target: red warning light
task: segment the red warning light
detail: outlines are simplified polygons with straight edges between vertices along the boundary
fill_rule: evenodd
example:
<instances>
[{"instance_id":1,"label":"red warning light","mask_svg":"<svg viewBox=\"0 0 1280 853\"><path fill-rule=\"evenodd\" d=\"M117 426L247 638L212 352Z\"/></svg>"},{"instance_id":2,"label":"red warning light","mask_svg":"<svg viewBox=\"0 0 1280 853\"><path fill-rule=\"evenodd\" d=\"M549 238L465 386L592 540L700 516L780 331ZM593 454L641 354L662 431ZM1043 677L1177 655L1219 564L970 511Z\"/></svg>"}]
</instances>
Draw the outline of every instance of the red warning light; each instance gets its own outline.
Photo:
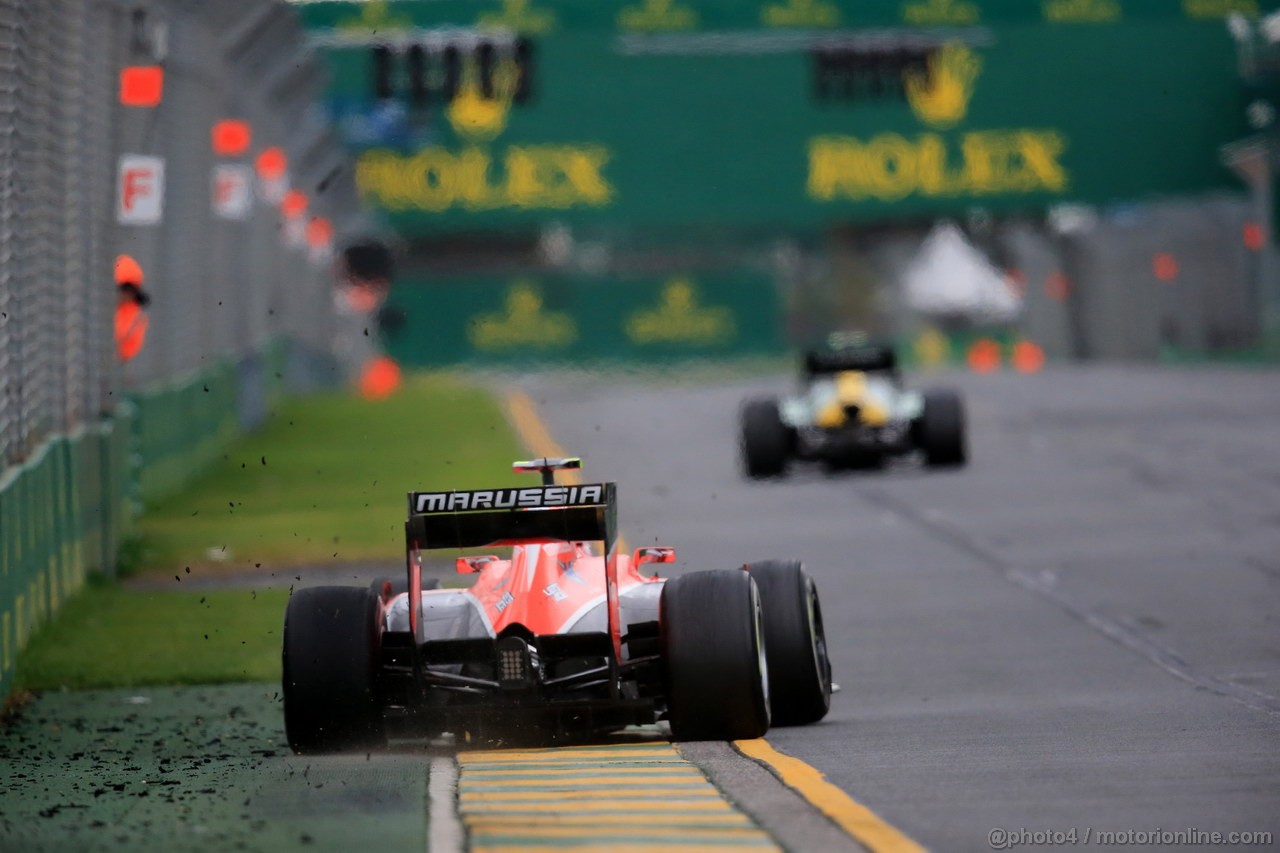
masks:
<instances>
[{"instance_id":1,"label":"red warning light","mask_svg":"<svg viewBox=\"0 0 1280 853\"><path fill-rule=\"evenodd\" d=\"M1153 275L1162 282L1172 282L1178 277L1179 269L1176 260L1172 254L1164 252L1153 254L1152 263Z\"/></svg>"},{"instance_id":2,"label":"red warning light","mask_svg":"<svg viewBox=\"0 0 1280 853\"><path fill-rule=\"evenodd\" d=\"M252 132L249 123L239 120L220 120L213 125L211 137L213 152L219 156L239 156L244 154L250 147L252 140Z\"/></svg>"},{"instance_id":3,"label":"red warning light","mask_svg":"<svg viewBox=\"0 0 1280 853\"><path fill-rule=\"evenodd\" d=\"M1260 251L1263 247L1265 243L1265 235L1263 229L1258 223L1248 222L1243 227L1243 243L1246 248L1252 251Z\"/></svg>"},{"instance_id":4,"label":"red warning light","mask_svg":"<svg viewBox=\"0 0 1280 853\"><path fill-rule=\"evenodd\" d=\"M967 354L967 363L971 370L977 373L986 373L993 372L999 369L1001 362L1000 344L991 338L980 338L971 345Z\"/></svg>"},{"instance_id":5,"label":"red warning light","mask_svg":"<svg viewBox=\"0 0 1280 853\"><path fill-rule=\"evenodd\" d=\"M281 202L281 210L285 217L292 219L302 216L306 211L308 204L307 196L302 191L296 190L290 190L284 196Z\"/></svg>"},{"instance_id":6,"label":"red warning light","mask_svg":"<svg viewBox=\"0 0 1280 853\"><path fill-rule=\"evenodd\" d=\"M119 79L119 102L126 106L151 108L157 106L161 103L163 95L164 69L160 66L129 66L121 69Z\"/></svg>"},{"instance_id":7,"label":"red warning light","mask_svg":"<svg viewBox=\"0 0 1280 853\"><path fill-rule=\"evenodd\" d=\"M284 151L278 147L272 147L266 149L259 154L256 160L256 168L259 175L263 180L272 181L282 178L287 170L287 157Z\"/></svg>"}]
</instances>

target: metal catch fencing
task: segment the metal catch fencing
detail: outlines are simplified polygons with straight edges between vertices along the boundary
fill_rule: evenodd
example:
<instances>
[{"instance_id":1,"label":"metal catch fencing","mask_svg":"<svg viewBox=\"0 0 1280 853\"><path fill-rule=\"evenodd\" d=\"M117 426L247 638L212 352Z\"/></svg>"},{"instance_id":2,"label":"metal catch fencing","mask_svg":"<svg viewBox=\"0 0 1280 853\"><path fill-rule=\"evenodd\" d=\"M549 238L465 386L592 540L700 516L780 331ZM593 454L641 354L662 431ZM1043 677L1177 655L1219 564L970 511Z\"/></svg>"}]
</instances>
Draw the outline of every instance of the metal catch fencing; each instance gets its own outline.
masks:
<instances>
[{"instance_id":1,"label":"metal catch fencing","mask_svg":"<svg viewBox=\"0 0 1280 853\"><path fill-rule=\"evenodd\" d=\"M80 584L88 568L113 569L121 532L137 500L157 500L192 476L234 434L261 421L273 395L348 379L361 357L363 317L337 307L335 247L368 231L345 150L316 103L325 79L290 6L281 0L0 0L0 695L6 689L16 654L30 630ZM145 342L136 356L122 362L117 350L118 289L114 273L117 255L129 255L142 271L141 291L149 298Z\"/></svg>"}]
</instances>

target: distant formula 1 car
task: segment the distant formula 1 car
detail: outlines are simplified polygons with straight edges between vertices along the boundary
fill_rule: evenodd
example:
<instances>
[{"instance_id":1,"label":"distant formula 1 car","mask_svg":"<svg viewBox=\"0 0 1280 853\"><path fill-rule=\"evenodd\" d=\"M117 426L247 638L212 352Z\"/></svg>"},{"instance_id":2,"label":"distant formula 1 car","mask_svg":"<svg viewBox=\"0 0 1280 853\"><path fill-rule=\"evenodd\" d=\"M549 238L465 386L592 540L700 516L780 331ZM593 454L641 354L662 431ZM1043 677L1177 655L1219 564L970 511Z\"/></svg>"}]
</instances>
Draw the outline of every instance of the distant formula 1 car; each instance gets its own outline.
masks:
<instances>
[{"instance_id":1,"label":"distant formula 1 car","mask_svg":"<svg viewBox=\"0 0 1280 853\"><path fill-rule=\"evenodd\" d=\"M741 409L740 447L746 475L756 478L784 475L790 459L821 460L831 467L875 467L890 457L920 451L926 464L933 467L962 466L967 458L964 411L960 396L950 388L917 392L904 388L898 374L895 350L891 347L835 338L830 345L805 354L802 393L779 402L775 397L750 400Z\"/></svg>"},{"instance_id":2,"label":"distant formula 1 car","mask_svg":"<svg viewBox=\"0 0 1280 853\"><path fill-rule=\"evenodd\" d=\"M581 467L578 459L540 459L515 463L515 471L542 472L542 487L409 493L407 585L379 580L373 587L302 588L292 595L285 616L283 659L284 716L288 743L298 753L369 749L398 738L469 734L481 738L555 739L559 736L602 732L666 719L676 740L756 738L771 726L813 723L827 714L832 688L817 588L798 561L766 560L735 569L694 572L668 580L642 574L642 567L675 562L671 547L642 547L630 556L618 554L615 483L555 485L554 471ZM429 589L421 574L424 550L510 547L511 554L456 557L457 571L479 575L470 589ZM591 541L603 542L603 556L592 552Z\"/></svg>"}]
</instances>

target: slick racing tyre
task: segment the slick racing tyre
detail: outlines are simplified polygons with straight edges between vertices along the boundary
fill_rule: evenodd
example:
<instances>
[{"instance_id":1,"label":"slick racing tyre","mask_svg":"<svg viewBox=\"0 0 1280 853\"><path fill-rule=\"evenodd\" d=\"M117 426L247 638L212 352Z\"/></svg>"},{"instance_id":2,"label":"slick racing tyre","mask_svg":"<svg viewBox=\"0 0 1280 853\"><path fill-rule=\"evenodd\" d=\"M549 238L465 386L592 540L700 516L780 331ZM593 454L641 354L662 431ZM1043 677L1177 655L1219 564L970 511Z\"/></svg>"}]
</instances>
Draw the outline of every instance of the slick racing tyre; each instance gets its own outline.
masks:
<instances>
[{"instance_id":1,"label":"slick racing tyre","mask_svg":"<svg viewBox=\"0 0 1280 853\"><path fill-rule=\"evenodd\" d=\"M915 424L917 442L924 455L926 464L932 467L952 467L964 465L967 457L964 412L960 397L955 391L948 389L932 389L924 392L923 410Z\"/></svg>"},{"instance_id":2,"label":"slick racing tyre","mask_svg":"<svg viewBox=\"0 0 1280 853\"><path fill-rule=\"evenodd\" d=\"M802 725L817 722L827 714L830 706L832 678L818 594L815 585L798 560L768 560L748 564L748 572L757 584L762 602L773 725L779 726Z\"/></svg>"},{"instance_id":3,"label":"slick racing tyre","mask_svg":"<svg viewBox=\"0 0 1280 853\"><path fill-rule=\"evenodd\" d=\"M778 476L784 473L791 448L791 431L781 419L777 402L772 399L758 399L749 401L743 406L741 414L741 449L745 471L749 477L760 478Z\"/></svg>"},{"instance_id":4,"label":"slick racing tyre","mask_svg":"<svg viewBox=\"0 0 1280 853\"><path fill-rule=\"evenodd\" d=\"M369 588L332 586L300 589L293 594L286 609L283 651L283 688L285 727L288 741L295 753L311 754L376 748L385 745L385 732L376 689L376 678L381 656L381 604L378 594Z\"/></svg>"},{"instance_id":5,"label":"slick racing tyre","mask_svg":"<svg viewBox=\"0 0 1280 853\"><path fill-rule=\"evenodd\" d=\"M762 607L756 584L745 571L728 570L692 573L665 582L660 601L660 629L667 684L668 716L673 738L678 741L753 739L761 736L769 729L770 713Z\"/></svg>"}]
</instances>

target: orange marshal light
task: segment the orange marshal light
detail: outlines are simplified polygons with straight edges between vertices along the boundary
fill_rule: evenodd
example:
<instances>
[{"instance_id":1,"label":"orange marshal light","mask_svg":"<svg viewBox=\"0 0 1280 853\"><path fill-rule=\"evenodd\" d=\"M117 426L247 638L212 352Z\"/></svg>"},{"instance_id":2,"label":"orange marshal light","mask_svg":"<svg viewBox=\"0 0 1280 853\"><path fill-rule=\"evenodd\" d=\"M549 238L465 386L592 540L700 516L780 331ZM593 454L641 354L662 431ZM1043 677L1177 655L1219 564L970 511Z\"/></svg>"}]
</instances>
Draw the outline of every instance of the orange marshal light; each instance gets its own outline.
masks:
<instances>
[{"instance_id":1,"label":"orange marshal light","mask_svg":"<svg viewBox=\"0 0 1280 853\"><path fill-rule=\"evenodd\" d=\"M114 267L114 275L116 284L131 283L140 286L144 283L144 273L139 263L132 257L126 254L117 255Z\"/></svg>"},{"instance_id":2,"label":"orange marshal light","mask_svg":"<svg viewBox=\"0 0 1280 853\"><path fill-rule=\"evenodd\" d=\"M1046 359L1044 350L1038 345L1030 341L1024 340L1015 344L1012 351L1011 362L1015 370L1024 373L1032 373L1039 372L1044 367Z\"/></svg>"},{"instance_id":3,"label":"orange marshal light","mask_svg":"<svg viewBox=\"0 0 1280 853\"><path fill-rule=\"evenodd\" d=\"M246 121L228 119L216 122L212 127L211 139L213 151L216 155L232 157L243 155L250 147L252 140L252 133L250 125Z\"/></svg>"},{"instance_id":4,"label":"orange marshal light","mask_svg":"<svg viewBox=\"0 0 1280 853\"><path fill-rule=\"evenodd\" d=\"M321 248L327 245L332 241L333 233L333 227L329 219L319 216L314 216L307 225L306 236L308 245L314 248Z\"/></svg>"},{"instance_id":5,"label":"orange marshal light","mask_svg":"<svg viewBox=\"0 0 1280 853\"><path fill-rule=\"evenodd\" d=\"M386 398L396 391L401 382L401 371L399 365L389 357L381 356L373 359L364 366L358 383L360 392L366 399L374 400Z\"/></svg>"},{"instance_id":6,"label":"orange marshal light","mask_svg":"<svg viewBox=\"0 0 1280 853\"><path fill-rule=\"evenodd\" d=\"M1025 297L1027 288L1027 277L1020 269L1014 268L1006 270L1005 275L1010 285L1016 294L1020 297Z\"/></svg>"},{"instance_id":7,"label":"orange marshal light","mask_svg":"<svg viewBox=\"0 0 1280 853\"><path fill-rule=\"evenodd\" d=\"M1172 254L1165 252L1155 253L1152 259L1152 270L1156 278L1164 282L1172 282L1178 277L1179 269L1176 260Z\"/></svg>"},{"instance_id":8,"label":"orange marshal light","mask_svg":"<svg viewBox=\"0 0 1280 853\"><path fill-rule=\"evenodd\" d=\"M1070 291L1070 281L1066 275L1058 270L1049 274L1046 278L1044 284L1045 294L1051 299L1058 301L1064 301L1068 298Z\"/></svg>"},{"instance_id":9,"label":"orange marshal light","mask_svg":"<svg viewBox=\"0 0 1280 853\"><path fill-rule=\"evenodd\" d=\"M296 190L291 190L284 195L281 204L281 211L286 218L293 219L302 216L305 212L308 206L308 200L306 195L302 191Z\"/></svg>"},{"instance_id":10,"label":"orange marshal light","mask_svg":"<svg viewBox=\"0 0 1280 853\"><path fill-rule=\"evenodd\" d=\"M285 174L288 163L286 153L279 147L270 147L261 152L256 159L256 167L259 177L266 181L280 180Z\"/></svg>"},{"instance_id":11,"label":"orange marshal light","mask_svg":"<svg viewBox=\"0 0 1280 853\"><path fill-rule=\"evenodd\" d=\"M1248 222L1243 227L1242 237L1244 246L1251 251L1260 251L1265 244L1265 235L1262 227L1257 222Z\"/></svg>"},{"instance_id":12,"label":"orange marshal light","mask_svg":"<svg viewBox=\"0 0 1280 853\"><path fill-rule=\"evenodd\" d=\"M163 95L164 69L160 66L129 66L121 69L119 79L119 102L126 106L151 108L160 105Z\"/></svg>"},{"instance_id":13,"label":"orange marshal light","mask_svg":"<svg viewBox=\"0 0 1280 853\"><path fill-rule=\"evenodd\" d=\"M970 369L977 373L989 373L998 370L1001 364L1001 348L998 342L989 338L981 338L973 342L967 353L967 362Z\"/></svg>"}]
</instances>

